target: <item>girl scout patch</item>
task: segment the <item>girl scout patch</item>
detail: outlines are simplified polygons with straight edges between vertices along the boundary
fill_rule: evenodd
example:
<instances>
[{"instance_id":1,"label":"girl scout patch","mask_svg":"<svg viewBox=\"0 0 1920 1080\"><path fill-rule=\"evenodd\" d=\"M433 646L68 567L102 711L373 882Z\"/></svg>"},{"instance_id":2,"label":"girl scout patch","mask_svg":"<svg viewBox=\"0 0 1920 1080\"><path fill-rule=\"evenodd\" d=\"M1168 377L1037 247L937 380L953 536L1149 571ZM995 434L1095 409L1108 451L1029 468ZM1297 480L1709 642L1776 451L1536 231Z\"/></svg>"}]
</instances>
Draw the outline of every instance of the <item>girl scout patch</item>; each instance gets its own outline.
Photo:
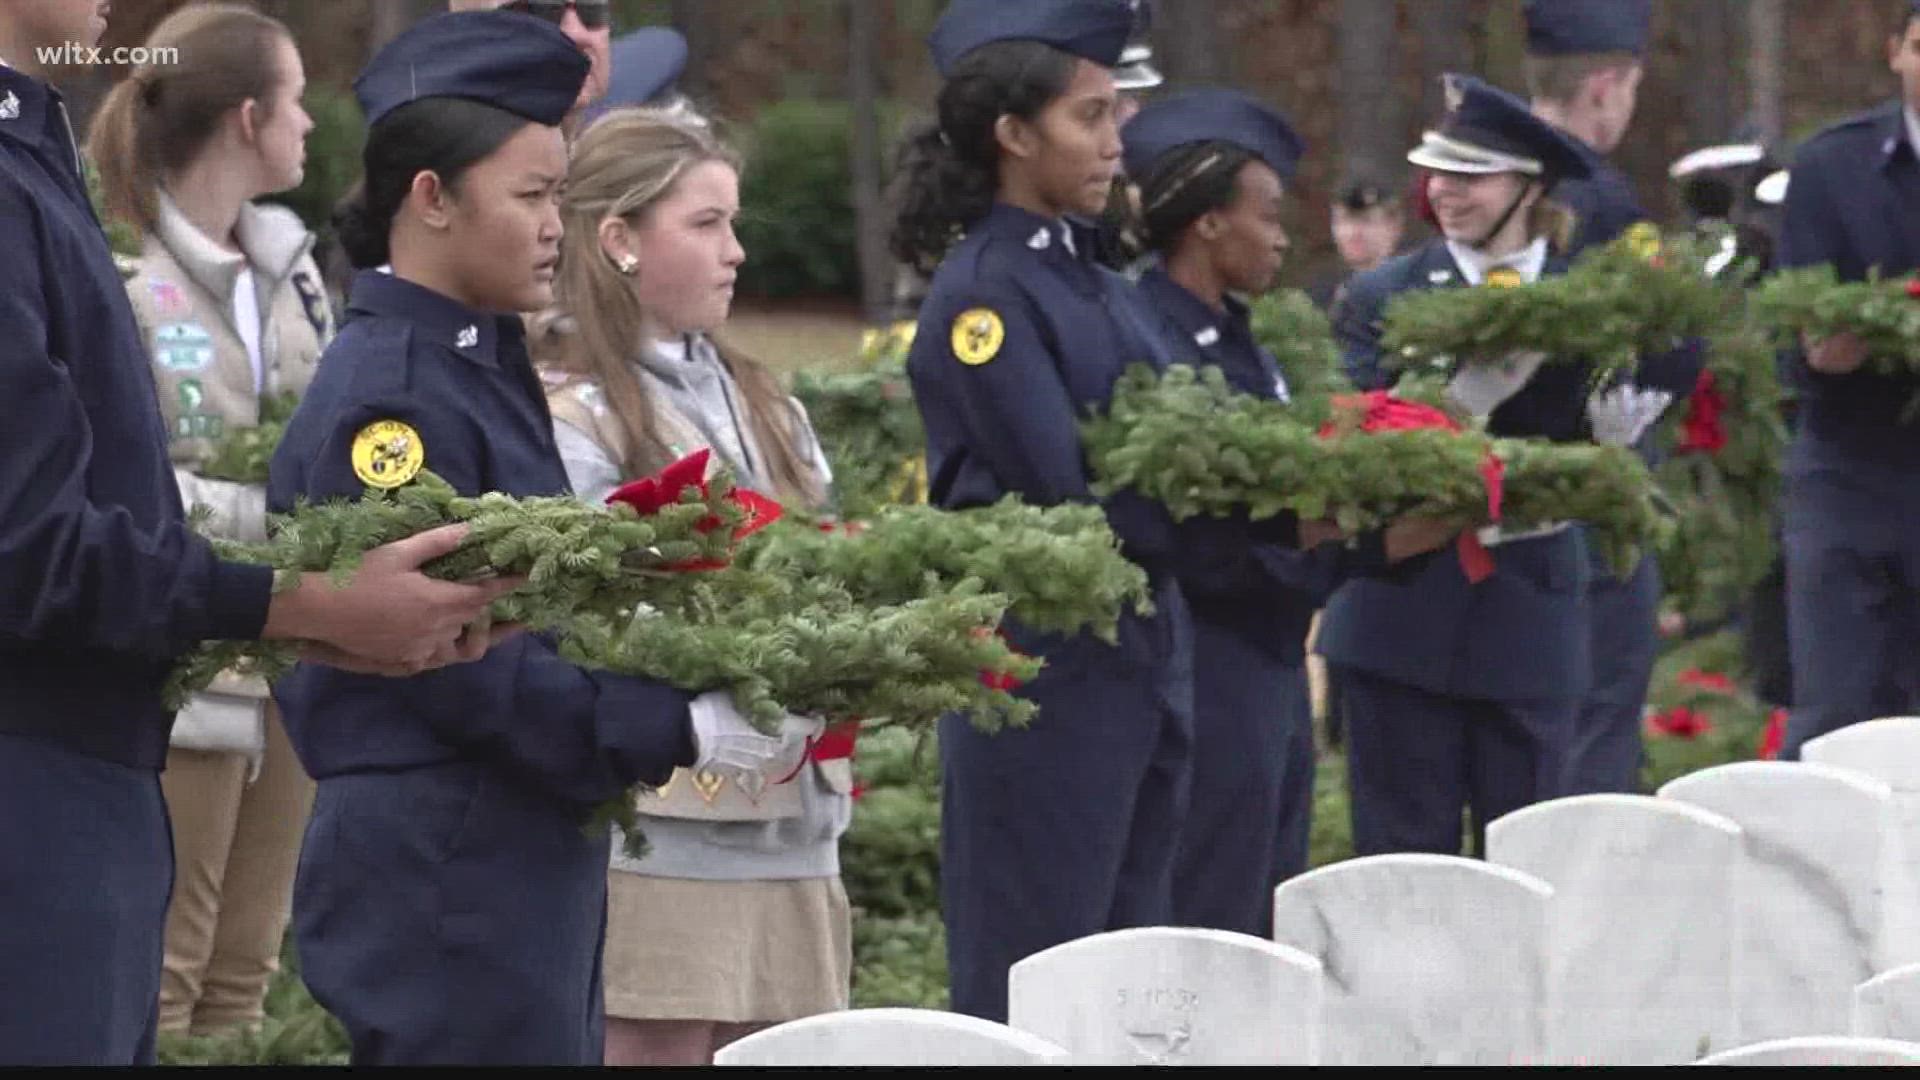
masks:
<instances>
[{"instance_id":1,"label":"girl scout patch","mask_svg":"<svg viewBox=\"0 0 1920 1080\"><path fill-rule=\"evenodd\" d=\"M985 308L975 308L962 312L952 325L951 342L953 352L962 363L972 366L984 365L996 356L1004 340L1004 324L995 311Z\"/></svg>"},{"instance_id":2,"label":"girl scout patch","mask_svg":"<svg viewBox=\"0 0 1920 1080\"><path fill-rule=\"evenodd\" d=\"M202 371L211 366L214 359L213 340L210 333L200 324L195 322L179 322L162 325L156 329L154 339L154 356L162 367L170 371Z\"/></svg>"},{"instance_id":3,"label":"girl scout patch","mask_svg":"<svg viewBox=\"0 0 1920 1080\"><path fill-rule=\"evenodd\" d=\"M380 420L363 427L355 436L351 449L351 459L356 476L369 486L384 489L396 488L412 480L424 465L424 446L416 431L405 423L394 420Z\"/></svg>"}]
</instances>

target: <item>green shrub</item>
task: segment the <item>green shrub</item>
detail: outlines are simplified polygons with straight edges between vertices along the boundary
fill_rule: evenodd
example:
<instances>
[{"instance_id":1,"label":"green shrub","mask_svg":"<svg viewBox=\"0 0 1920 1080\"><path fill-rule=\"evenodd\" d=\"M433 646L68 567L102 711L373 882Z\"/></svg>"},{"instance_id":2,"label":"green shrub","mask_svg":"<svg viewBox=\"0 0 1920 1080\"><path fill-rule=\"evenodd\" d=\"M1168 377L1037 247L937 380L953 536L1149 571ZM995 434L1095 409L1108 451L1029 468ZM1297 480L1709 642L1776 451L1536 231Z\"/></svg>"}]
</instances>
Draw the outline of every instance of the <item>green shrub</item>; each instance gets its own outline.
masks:
<instances>
[{"instance_id":1,"label":"green shrub","mask_svg":"<svg viewBox=\"0 0 1920 1080\"><path fill-rule=\"evenodd\" d=\"M330 217L335 204L361 176L365 126L358 104L351 94L320 85L310 86L303 103L315 125L307 136L305 173L301 186L272 198L297 212L308 229L323 239L331 236Z\"/></svg>"},{"instance_id":2,"label":"green shrub","mask_svg":"<svg viewBox=\"0 0 1920 1080\"><path fill-rule=\"evenodd\" d=\"M850 160L851 111L845 103L797 98L774 103L760 112L741 141L748 158L741 194L743 212L738 234L748 256L739 274L740 292L771 297L856 295L858 291L858 262Z\"/></svg>"}]
</instances>

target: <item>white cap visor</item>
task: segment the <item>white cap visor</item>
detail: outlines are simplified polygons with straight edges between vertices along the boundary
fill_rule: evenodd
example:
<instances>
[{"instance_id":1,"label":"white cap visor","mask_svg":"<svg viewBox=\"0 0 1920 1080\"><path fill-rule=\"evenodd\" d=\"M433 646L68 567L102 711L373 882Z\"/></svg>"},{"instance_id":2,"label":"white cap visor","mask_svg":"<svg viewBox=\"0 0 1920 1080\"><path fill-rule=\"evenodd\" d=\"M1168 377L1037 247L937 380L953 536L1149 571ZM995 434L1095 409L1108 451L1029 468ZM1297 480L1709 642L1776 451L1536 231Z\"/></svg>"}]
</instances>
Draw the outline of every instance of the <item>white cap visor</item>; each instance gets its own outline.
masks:
<instances>
[{"instance_id":1,"label":"white cap visor","mask_svg":"<svg viewBox=\"0 0 1920 1080\"><path fill-rule=\"evenodd\" d=\"M1762 160L1765 155L1764 148L1757 144L1730 144L1703 148L1686 154L1669 168L1670 178L1679 179L1697 172L1730 168L1754 164Z\"/></svg>"},{"instance_id":2,"label":"white cap visor","mask_svg":"<svg viewBox=\"0 0 1920 1080\"><path fill-rule=\"evenodd\" d=\"M1476 146L1428 130L1423 136L1421 144L1407 153L1406 159L1414 165L1437 171L1479 175L1514 172L1538 177L1544 170L1540 161Z\"/></svg>"}]
</instances>

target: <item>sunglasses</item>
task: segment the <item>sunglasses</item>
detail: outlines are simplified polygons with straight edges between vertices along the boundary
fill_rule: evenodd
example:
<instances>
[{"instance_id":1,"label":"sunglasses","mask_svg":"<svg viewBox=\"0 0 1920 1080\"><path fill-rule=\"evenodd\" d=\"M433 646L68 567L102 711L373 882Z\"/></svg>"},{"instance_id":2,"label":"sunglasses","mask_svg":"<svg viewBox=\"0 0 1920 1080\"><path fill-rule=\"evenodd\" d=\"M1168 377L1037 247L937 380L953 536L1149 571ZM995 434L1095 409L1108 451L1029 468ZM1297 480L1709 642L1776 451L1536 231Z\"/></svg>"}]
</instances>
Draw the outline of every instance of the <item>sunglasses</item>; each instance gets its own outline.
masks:
<instances>
[{"instance_id":1,"label":"sunglasses","mask_svg":"<svg viewBox=\"0 0 1920 1080\"><path fill-rule=\"evenodd\" d=\"M563 22L567 9L572 8L576 13L582 25L589 29L599 29L608 26L611 20L611 0L513 0L501 6L506 10L534 16L557 26Z\"/></svg>"}]
</instances>

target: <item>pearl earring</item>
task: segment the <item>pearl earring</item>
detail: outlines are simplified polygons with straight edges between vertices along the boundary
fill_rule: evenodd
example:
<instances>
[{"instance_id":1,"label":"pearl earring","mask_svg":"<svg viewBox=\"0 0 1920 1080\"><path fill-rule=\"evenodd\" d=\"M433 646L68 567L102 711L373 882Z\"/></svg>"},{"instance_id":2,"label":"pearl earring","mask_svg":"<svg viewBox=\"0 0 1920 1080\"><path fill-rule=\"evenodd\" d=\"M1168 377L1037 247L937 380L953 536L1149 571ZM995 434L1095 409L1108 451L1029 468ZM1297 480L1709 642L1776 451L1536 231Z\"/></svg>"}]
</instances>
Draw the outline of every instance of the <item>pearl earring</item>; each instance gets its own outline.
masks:
<instances>
[{"instance_id":1,"label":"pearl earring","mask_svg":"<svg viewBox=\"0 0 1920 1080\"><path fill-rule=\"evenodd\" d=\"M637 268L638 260L633 254L628 253L621 256L616 264L618 272L626 276L632 276Z\"/></svg>"}]
</instances>

